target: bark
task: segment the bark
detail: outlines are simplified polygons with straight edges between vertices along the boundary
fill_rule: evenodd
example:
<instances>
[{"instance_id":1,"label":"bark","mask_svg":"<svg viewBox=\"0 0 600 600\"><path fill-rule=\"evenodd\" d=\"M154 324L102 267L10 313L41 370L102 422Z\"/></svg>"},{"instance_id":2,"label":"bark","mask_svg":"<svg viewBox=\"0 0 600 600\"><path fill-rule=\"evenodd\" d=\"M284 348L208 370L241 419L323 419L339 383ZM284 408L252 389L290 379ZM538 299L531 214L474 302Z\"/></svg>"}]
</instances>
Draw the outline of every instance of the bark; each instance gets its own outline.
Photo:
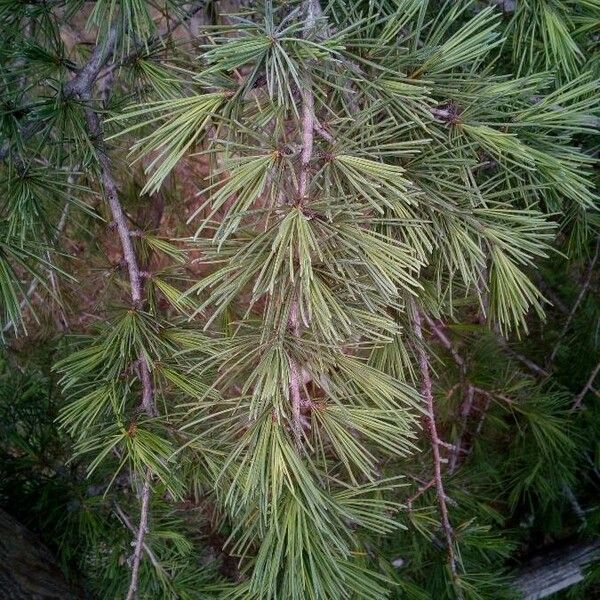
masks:
<instances>
[{"instance_id":1,"label":"bark","mask_svg":"<svg viewBox=\"0 0 600 600\"><path fill-rule=\"evenodd\" d=\"M12 600L83 600L83 595L72 588L67 582L61 570L49 550L29 531L6 513L0 509L0 597Z\"/></svg>"},{"instance_id":2,"label":"bark","mask_svg":"<svg viewBox=\"0 0 600 600\"><path fill-rule=\"evenodd\" d=\"M518 572L515 582L515 586L522 595L523 600L536 600L548 597L557 592L568 588L584 580L584 568L592 562L600 558L600 539L590 542L583 542L574 544L567 547L534 557L529 563Z\"/></svg>"}]
</instances>

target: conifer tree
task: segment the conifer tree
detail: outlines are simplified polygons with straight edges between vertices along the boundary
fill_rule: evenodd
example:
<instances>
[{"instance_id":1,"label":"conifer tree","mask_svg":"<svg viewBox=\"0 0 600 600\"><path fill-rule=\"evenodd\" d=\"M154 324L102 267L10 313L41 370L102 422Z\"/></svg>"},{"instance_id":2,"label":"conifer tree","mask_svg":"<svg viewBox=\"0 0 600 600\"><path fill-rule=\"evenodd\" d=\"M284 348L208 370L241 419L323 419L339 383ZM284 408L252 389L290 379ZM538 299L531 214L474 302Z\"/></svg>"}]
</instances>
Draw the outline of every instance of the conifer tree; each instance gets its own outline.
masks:
<instances>
[{"instance_id":1,"label":"conifer tree","mask_svg":"<svg viewBox=\"0 0 600 600\"><path fill-rule=\"evenodd\" d=\"M527 0L514 3L420 0L150 3L131 0L0 2L0 70L4 84L0 150L3 205L0 293L7 347L45 326L52 357L20 378L5 367L6 391L20 389L1 438L12 479L0 496L19 503L21 449L28 447L33 490L46 490L48 456L69 466L52 478L70 509L50 520L64 564L76 567L99 598L379 599L383 598L518 599L510 569L541 535L597 534L597 511L584 511L577 498L592 496L598 485L593 446L598 344L593 328L575 338L588 355L577 375L568 371L577 349L573 332L596 320L597 204L598 55L595 51L599 2ZM584 265L581 286L563 285L571 305L560 325L547 276L567 280L564 256ZM61 391L47 407L39 391L56 385ZM66 39L84 25L89 44ZM550 301L549 342L541 326ZM34 423L35 436L17 424ZM576 521L564 520L566 505Z\"/></svg>"}]
</instances>

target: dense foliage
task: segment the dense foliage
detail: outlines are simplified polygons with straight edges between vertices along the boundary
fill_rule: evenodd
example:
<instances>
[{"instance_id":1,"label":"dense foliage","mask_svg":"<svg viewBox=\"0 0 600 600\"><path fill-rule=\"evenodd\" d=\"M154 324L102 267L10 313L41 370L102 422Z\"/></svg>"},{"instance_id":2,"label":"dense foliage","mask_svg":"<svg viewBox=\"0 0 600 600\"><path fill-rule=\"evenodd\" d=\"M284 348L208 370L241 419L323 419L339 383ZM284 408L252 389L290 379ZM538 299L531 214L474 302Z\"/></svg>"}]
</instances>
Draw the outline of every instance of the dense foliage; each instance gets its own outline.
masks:
<instances>
[{"instance_id":1,"label":"dense foliage","mask_svg":"<svg viewBox=\"0 0 600 600\"><path fill-rule=\"evenodd\" d=\"M68 573L98 598L423 599L496 599L520 597L512 576L529 557L549 545L597 537L600 456L598 400L599 350L597 160L600 1L524 0L515 3L419 0L151 3L138 0L50 0L31 2L0 0L1 136L0 301L5 349L0 380L0 503L51 543ZM568 597L590 598L597 578L593 574Z\"/></svg>"}]
</instances>

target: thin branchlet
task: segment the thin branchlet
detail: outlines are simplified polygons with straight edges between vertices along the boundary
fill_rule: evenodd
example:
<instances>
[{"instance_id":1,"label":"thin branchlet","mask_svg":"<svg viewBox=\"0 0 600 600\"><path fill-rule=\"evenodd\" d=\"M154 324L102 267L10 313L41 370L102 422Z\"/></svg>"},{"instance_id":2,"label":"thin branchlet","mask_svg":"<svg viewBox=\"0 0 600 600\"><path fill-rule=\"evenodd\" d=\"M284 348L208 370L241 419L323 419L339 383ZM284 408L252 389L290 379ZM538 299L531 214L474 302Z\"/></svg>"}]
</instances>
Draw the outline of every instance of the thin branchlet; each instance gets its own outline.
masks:
<instances>
[{"instance_id":1,"label":"thin branchlet","mask_svg":"<svg viewBox=\"0 0 600 600\"><path fill-rule=\"evenodd\" d=\"M131 561L131 575L129 588L126 596L126 600L133 600L136 596L138 588L140 563L145 544L144 540L148 530L149 505L151 494L151 472L147 471L141 495L141 510L139 523L135 537L134 548L134 552Z\"/></svg>"},{"instance_id":2,"label":"thin branchlet","mask_svg":"<svg viewBox=\"0 0 600 600\"><path fill-rule=\"evenodd\" d=\"M421 393L425 401L426 409L426 421L432 452L436 494L440 513L441 527L444 535L448 558L448 564L457 595L459 599L463 598L459 580L459 565L455 550L455 542L453 529L450 522L447 505L447 500L442 475L442 461L440 453L440 439L438 434L434 407L433 388L431 379L429 359L424 344L421 314L415 303L411 301L411 311L412 327L417 343L418 362L421 375Z\"/></svg>"},{"instance_id":3,"label":"thin branchlet","mask_svg":"<svg viewBox=\"0 0 600 600\"><path fill-rule=\"evenodd\" d=\"M572 321L575 315L586 295L590 287L595 267L599 257L600 251L600 235L596 240L596 241L593 255L588 266L584 280L582 284L575 302L566 318L562 329L550 355L548 363L550 366L554 361L562 342L570 327Z\"/></svg>"}]
</instances>

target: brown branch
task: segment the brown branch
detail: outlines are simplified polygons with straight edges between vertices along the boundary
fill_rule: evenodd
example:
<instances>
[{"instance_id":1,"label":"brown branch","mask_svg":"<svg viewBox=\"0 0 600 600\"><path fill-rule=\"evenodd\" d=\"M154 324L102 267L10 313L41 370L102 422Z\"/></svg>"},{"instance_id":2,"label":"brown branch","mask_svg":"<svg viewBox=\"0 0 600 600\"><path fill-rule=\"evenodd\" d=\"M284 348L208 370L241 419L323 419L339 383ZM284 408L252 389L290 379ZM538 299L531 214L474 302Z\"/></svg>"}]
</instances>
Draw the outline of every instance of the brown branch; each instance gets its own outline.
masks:
<instances>
[{"instance_id":1,"label":"brown branch","mask_svg":"<svg viewBox=\"0 0 600 600\"><path fill-rule=\"evenodd\" d=\"M317 119L315 119L314 128L315 133L316 133L325 140L330 143L334 143L334 138L321 124Z\"/></svg>"},{"instance_id":2,"label":"brown branch","mask_svg":"<svg viewBox=\"0 0 600 600\"><path fill-rule=\"evenodd\" d=\"M307 69L303 71L302 86L300 90L302 105L301 124L302 122L302 147L300 173L298 189L299 201L302 204L308 192L308 183L313 149L314 133L317 121L315 116L314 107L314 96L311 72ZM305 14L305 22L303 32L304 38L310 38L314 36L317 22L317 16L321 13L321 9L318 0L305 0L303 6Z\"/></svg>"},{"instance_id":3,"label":"brown branch","mask_svg":"<svg viewBox=\"0 0 600 600\"><path fill-rule=\"evenodd\" d=\"M421 315L413 300L411 300L412 325L414 334L417 340L417 350L421 375L421 392L426 404L426 422L432 450L435 486L441 520L441 526L445 539L451 576L458 598L462 600L463 595L459 585L458 561L454 546L454 533L450 522L441 470L442 461L439 448L440 444L437 428L434 409L433 389L430 374L430 366L423 339Z\"/></svg>"},{"instance_id":4,"label":"brown branch","mask_svg":"<svg viewBox=\"0 0 600 600\"><path fill-rule=\"evenodd\" d=\"M140 271L126 218L119 199L116 184L111 172L109 163L103 144L100 121L96 112L88 107L86 111L86 117L90 131L100 145L99 152L99 162L102 182L109 207L118 232L124 258L128 268L132 303L136 310L142 307L142 287ZM132 562L132 569L130 585L126 600L134 599L137 590L139 574L139 567L145 535L147 530L148 510L151 492L150 480L151 472L147 471L142 493L142 506L140 520ZM154 389L148 364L144 356L140 356L138 361L140 378L142 386L142 406L149 418L157 415L154 399Z\"/></svg>"},{"instance_id":5,"label":"brown branch","mask_svg":"<svg viewBox=\"0 0 600 600\"><path fill-rule=\"evenodd\" d=\"M428 325L431 330L442 344L450 353L453 359L460 369L462 374L464 374L466 367L464 359L460 355L444 331L442 326L435 322L432 318L427 315L423 315Z\"/></svg>"}]
</instances>

